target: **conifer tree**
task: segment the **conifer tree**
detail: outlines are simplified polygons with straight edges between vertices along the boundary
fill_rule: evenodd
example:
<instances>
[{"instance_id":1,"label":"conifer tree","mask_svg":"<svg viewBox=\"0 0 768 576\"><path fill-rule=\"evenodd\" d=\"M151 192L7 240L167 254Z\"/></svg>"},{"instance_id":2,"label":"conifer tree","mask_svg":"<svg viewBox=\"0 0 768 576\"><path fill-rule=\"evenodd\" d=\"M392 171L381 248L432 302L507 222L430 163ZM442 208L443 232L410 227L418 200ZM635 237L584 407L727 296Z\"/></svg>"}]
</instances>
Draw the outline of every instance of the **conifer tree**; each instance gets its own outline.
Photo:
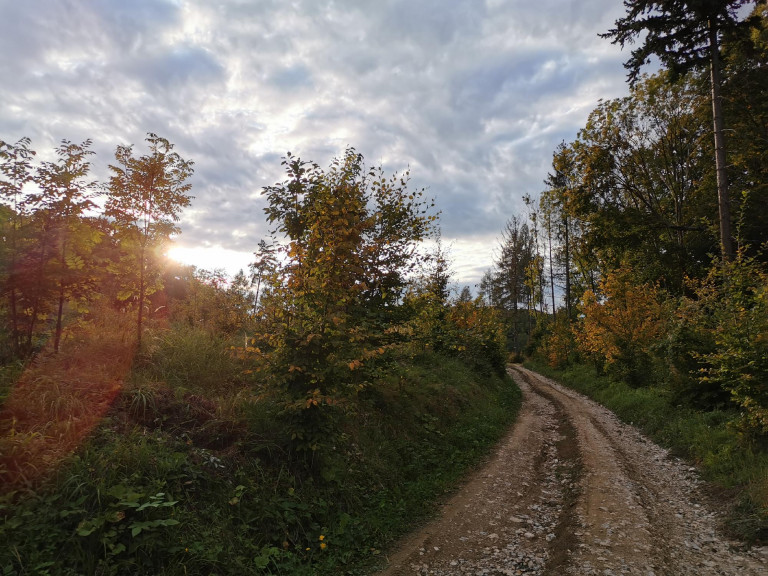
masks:
<instances>
[{"instance_id":1,"label":"conifer tree","mask_svg":"<svg viewBox=\"0 0 768 576\"><path fill-rule=\"evenodd\" d=\"M641 68L650 61L651 56L656 56L672 73L673 78L690 70L709 67L713 119L722 259L731 260L734 255L731 232L722 107L720 43L724 34L736 34L753 23L752 19L739 21L738 8L755 3L765 4L765 0L624 0L627 15L614 22L616 27L601 35L624 47L644 35L642 44L632 50L630 59L624 65L629 70L628 79L633 86L638 80Z\"/></svg>"}]
</instances>

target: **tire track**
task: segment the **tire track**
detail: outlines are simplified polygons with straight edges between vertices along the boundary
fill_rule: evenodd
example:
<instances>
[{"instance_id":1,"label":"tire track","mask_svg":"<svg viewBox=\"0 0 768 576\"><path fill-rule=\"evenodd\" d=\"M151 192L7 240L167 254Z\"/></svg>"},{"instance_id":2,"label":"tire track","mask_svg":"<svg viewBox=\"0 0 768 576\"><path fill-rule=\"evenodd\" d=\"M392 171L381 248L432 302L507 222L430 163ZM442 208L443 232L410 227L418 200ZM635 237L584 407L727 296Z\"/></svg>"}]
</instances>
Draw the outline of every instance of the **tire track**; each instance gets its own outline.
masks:
<instances>
[{"instance_id":1,"label":"tire track","mask_svg":"<svg viewBox=\"0 0 768 576\"><path fill-rule=\"evenodd\" d=\"M668 457L668 453L646 439L634 428L620 423L614 414L581 395L517 365L509 370L523 392L523 404L516 424L500 444L492 459L469 480L466 486L444 506L438 518L402 541L390 557L382 576L503 576L540 575L617 576L624 573L646 576L755 576L768 574L768 555L763 550L747 552L717 535L717 516L701 505L700 484L689 467Z\"/></svg>"},{"instance_id":2,"label":"tire track","mask_svg":"<svg viewBox=\"0 0 768 576\"><path fill-rule=\"evenodd\" d=\"M602 574L685 575L768 575L768 558L759 553L738 550L738 544L724 540L717 534L718 518L701 504L701 486L692 469L682 462L669 458L668 453L644 437L634 428L621 423L616 416L598 404L539 375L516 366L515 371L532 389L559 405L576 426L584 468L581 498L577 509L581 517L583 543L571 558L568 572L572 574Z\"/></svg>"}]
</instances>

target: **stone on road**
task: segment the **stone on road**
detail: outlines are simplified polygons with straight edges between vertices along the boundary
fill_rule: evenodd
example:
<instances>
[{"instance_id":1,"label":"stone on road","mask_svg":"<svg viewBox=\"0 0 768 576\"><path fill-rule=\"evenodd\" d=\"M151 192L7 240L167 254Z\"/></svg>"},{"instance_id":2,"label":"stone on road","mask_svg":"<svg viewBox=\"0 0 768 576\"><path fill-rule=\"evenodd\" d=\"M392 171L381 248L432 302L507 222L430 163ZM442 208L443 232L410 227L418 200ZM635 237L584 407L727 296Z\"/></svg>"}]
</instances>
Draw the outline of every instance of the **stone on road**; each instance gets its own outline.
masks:
<instances>
[{"instance_id":1,"label":"stone on road","mask_svg":"<svg viewBox=\"0 0 768 576\"><path fill-rule=\"evenodd\" d=\"M510 371L523 392L523 404L516 424L500 444L491 460L469 480L468 484L446 504L436 520L402 541L381 576L427 575L448 576L562 575L608 575L635 574L644 576L687 575L768 575L768 553L763 549L746 550L738 543L729 541L718 534L718 517L705 506L700 483L693 470L641 435L635 428L621 423L611 412L577 393L516 365Z\"/></svg>"}]
</instances>

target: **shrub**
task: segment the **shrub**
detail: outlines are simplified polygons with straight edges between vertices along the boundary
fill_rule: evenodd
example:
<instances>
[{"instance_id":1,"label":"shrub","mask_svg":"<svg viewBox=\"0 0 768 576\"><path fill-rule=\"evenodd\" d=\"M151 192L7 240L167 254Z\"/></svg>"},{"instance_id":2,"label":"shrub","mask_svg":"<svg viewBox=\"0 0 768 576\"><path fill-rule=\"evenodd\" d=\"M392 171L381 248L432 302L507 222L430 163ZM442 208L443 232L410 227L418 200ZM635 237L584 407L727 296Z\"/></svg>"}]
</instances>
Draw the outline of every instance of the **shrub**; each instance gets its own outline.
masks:
<instances>
[{"instance_id":1,"label":"shrub","mask_svg":"<svg viewBox=\"0 0 768 576\"><path fill-rule=\"evenodd\" d=\"M620 269L608 274L600 284L601 297L589 290L584 295L580 305L581 321L576 334L576 339L581 351L599 363L603 363L607 371L634 387L648 382L648 368L653 362L652 350L660 341L665 329L665 312L659 298L659 291L655 286L633 284L629 271Z\"/></svg>"},{"instance_id":2,"label":"shrub","mask_svg":"<svg viewBox=\"0 0 768 576\"><path fill-rule=\"evenodd\" d=\"M699 355L704 364L701 370L701 382L706 385L715 384L729 392L733 401L741 408L743 416L741 423L743 430L749 434L768 435L768 275L763 265L750 258L740 257L734 261L714 270L699 291L700 306L707 306L712 309L715 351Z\"/></svg>"}]
</instances>

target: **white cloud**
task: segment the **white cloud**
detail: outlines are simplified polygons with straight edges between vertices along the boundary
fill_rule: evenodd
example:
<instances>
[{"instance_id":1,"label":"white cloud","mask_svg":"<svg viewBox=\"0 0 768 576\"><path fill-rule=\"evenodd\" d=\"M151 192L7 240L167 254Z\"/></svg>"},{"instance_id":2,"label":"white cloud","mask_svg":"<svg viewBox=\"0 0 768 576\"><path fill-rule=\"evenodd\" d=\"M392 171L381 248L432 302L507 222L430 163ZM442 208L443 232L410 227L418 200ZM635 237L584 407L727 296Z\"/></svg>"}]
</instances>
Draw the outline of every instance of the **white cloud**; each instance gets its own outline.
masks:
<instances>
[{"instance_id":1,"label":"white cloud","mask_svg":"<svg viewBox=\"0 0 768 576\"><path fill-rule=\"evenodd\" d=\"M596 34L608 29L624 8L614 0L486 0L342 0L281 2L277 0L134 0L34 1L2 2L0 80L0 139L11 140L30 135L36 148L52 148L61 139L93 139L102 173L117 143L141 144L146 132L155 132L174 141L180 154L195 161L193 208L182 218L182 241L186 247L217 247L247 256L267 232L260 189L283 178L279 159L287 150L325 166L349 144L365 155L370 165L382 162L389 173L411 167L414 187L427 186L442 213L443 237L453 239L460 282L475 283L492 258L487 238L496 237L508 218L523 211L521 196L540 192L556 143L573 138L598 100L624 94L623 54Z\"/></svg>"}]
</instances>

